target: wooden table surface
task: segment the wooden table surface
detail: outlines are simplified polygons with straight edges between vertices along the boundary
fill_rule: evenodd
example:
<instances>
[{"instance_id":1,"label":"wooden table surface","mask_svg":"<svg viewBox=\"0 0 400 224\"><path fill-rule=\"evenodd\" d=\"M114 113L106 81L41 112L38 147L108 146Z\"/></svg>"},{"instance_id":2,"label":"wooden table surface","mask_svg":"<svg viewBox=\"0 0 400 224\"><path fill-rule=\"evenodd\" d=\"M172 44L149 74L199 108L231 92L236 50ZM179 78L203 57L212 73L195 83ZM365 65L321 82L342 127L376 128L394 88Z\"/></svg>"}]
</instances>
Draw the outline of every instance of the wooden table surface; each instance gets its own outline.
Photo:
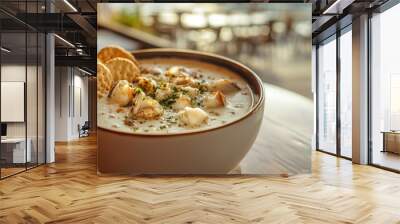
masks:
<instances>
[{"instance_id":1,"label":"wooden table surface","mask_svg":"<svg viewBox=\"0 0 400 224\"><path fill-rule=\"evenodd\" d=\"M311 156L311 146L313 131L313 101L300 95L273 85L265 84L266 99L263 123L259 134L252 148L240 164L240 172L243 174L293 174L310 172Z\"/></svg>"}]
</instances>

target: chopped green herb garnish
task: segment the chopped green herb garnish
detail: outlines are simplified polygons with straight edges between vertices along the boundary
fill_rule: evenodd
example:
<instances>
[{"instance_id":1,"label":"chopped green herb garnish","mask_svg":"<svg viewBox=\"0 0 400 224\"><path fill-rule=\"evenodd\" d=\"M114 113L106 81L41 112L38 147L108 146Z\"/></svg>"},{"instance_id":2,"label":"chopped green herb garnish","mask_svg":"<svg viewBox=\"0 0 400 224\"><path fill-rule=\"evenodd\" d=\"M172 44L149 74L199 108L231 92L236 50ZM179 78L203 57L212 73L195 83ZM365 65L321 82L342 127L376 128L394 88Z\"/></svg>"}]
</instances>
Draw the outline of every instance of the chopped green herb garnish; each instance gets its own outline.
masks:
<instances>
[{"instance_id":1,"label":"chopped green herb garnish","mask_svg":"<svg viewBox=\"0 0 400 224\"><path fill-rule=\"evenodd\" d=\"M177 98L178 98L178 94L174 93L172 95L165 99L159 102L163 107L168 107L169 109L172 105L173 104L175 103Z\"/></svg>"},{"instance_id":2,"label":"chopped green herb garnish","mask_svg":"<svg viewBox=\"0 0 400 224\"><path fill-rule=\"evenodd\" d=\"M139 87L136 87L135 90L136 93L144 93L143 89Z\"/></svg>"}]
</instances>

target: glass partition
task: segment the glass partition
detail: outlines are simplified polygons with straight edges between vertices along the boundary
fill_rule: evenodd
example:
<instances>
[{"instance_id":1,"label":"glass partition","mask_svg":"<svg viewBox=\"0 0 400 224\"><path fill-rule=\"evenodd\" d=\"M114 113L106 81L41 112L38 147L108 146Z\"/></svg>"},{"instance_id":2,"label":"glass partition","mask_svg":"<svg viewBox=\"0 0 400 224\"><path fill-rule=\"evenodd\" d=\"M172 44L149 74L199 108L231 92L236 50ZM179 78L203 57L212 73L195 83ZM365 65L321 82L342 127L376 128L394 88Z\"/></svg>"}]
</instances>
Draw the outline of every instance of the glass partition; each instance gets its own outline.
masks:
<instances>
[{"instance_id":1,"label":"glass partition","mask_svg":"<svg viewBox=\"0 0 400 224\"><path fill-rule=\"evenodd\" d=\"M38 113L37 109L38 101L37 103L38 93L37 83L38 69L37 64L38 60L37 51L38 51L37 46L38 35L34 32L27 32L27 50L28 54L27 69L27 96L26 100L27 108L26 106L27 116L27 139L28 145L27 150L31 151L30 155L31 159L27 164L28 168L32 167L37 165L37 159L38 155L37 151L38 147L37 130L38 125L37 124L38 120L37 119Z\"/></svg>"},{"instance_id":2,"label":"glass partition","mask_svg":"<svg viewBox=\"0 0 400 224\"><path fill-rule=\"evenodd\" d=\"M1 139L0 150L0 177L1 179L36 166L45 162L45 71L44 67L45 63L45 35L34 28L17 19L11 14L0 11L0 45L1 49L0 66L1 95L0 100ZM32 13L40 12L39 1L30 2L26 5L27 1L1 1L0 7L10 10L14 9L22 17L25 12Z\"/></svg>"},{"instance_id":3,"label":"glass partition","mask_svg":"<svg viewBox=\"0 0 400 224\"><path fill-rule=\"evenodd\" d=\"M318 149L324 151L331 153L336 153L336 40L334 35L324 43L320 44L318 48L318 108L319 106L318 115Z\"/></svg>"},{"instance_id":4,"label":"glass partition","mask_svg":"<svg viewBox=\"0 0 400 224\"><path fill-rule=\"evenodd\" d=\"M27 144L26 105L26 87L27 69L26 62L27 58L26 45L26 32L12 32L4 33L1 34L1 45L2 49L1 66L1 116L2 131L1 150L1 156L2 164L1 169L2 178L26 170L26 162L30 162L31 155L30 144Z\"/></svg>"}]
</instances>

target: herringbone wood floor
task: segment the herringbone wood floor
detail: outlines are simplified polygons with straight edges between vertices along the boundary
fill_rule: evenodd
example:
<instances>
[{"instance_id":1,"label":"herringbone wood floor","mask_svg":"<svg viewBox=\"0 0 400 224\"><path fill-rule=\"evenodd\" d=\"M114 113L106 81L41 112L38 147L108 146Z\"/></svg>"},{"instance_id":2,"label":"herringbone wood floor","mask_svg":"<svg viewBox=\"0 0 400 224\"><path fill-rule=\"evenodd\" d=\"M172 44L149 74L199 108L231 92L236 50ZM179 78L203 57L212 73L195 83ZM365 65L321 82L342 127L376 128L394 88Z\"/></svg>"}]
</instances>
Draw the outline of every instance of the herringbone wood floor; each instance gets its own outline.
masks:
<instances>
[{"instance_id":1,"label":"herringbone wood floor","mask_svg":"<svg viewBox=\"0 0 400 224\"><path fill-rule=\"evenodd\" d=\"M313 173L288 177L281 176L257 177L252 176L232 177L131 177L122 176L102 177L96 176L96 139L92 137L80 141L57 145L57 163L40 167L7 179L0 181L0 223L165 223L374 223L400 223L400 175L367 166L353 165L348 161L317 152L313 153Z\"/></svg>"}]
</instances>

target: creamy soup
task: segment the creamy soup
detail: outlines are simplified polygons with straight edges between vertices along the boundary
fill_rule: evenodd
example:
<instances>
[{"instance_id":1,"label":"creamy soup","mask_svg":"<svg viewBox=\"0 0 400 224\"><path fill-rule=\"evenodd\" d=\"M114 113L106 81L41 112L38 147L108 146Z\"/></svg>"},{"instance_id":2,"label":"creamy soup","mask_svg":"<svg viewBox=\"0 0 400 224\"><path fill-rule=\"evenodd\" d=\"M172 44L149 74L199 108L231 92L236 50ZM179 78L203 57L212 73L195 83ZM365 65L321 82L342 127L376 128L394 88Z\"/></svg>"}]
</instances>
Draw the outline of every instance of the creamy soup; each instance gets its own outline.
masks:
<instances>
[{"instance_id":1,"label":"creamy soup","mask_svg":"<svg viewBox=\"0 0 400 224\"><path fill-rule=\"evenodd\" d=\"M207 129L223 125L238 119L249 111L253 102L252 92L246 81L233 72L224 68L201 62L179 59L154 58L140 61L140 75L134 81L130 82L123 80L115 81L108 95L98 98L98 125L104 128L131 133L173 133Z\"/></svg>"}]
</instances>

